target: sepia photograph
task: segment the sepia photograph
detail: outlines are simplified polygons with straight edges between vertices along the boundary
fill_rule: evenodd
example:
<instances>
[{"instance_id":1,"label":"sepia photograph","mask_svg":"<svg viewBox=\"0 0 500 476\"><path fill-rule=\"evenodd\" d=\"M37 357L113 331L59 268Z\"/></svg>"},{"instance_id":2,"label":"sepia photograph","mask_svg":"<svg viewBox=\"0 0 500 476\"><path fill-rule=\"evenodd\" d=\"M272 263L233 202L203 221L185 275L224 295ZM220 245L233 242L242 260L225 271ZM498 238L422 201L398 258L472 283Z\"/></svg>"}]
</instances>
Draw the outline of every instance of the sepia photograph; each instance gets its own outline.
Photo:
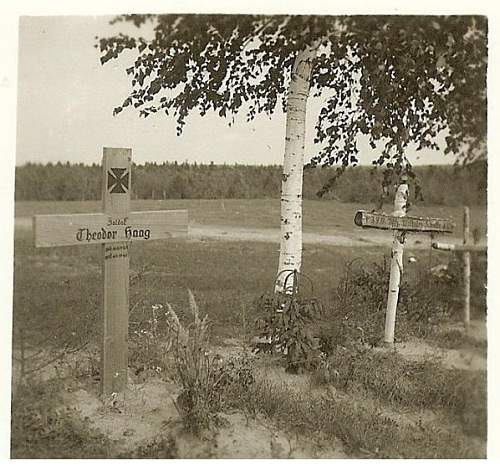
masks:
<instances>
[{"instance_id":1,"label":"sepia photograph","mask_svg":"<svg viewBox=\"0 0 500 476\"><path fill-rule=\"evenodd\" d=\"M256 11L185 11L166 2L164 10L138 14L116 6L113 14L21 14L17 19L15 153L12 162L13 251L6 280L12 283L9 342L10 391L9 430L10 460L54 459L355 459L489 459L488 355L489 351L488 200L488 90L491 20L480 8L426 14L361 11Z\"/></svg>"}]
</instances>

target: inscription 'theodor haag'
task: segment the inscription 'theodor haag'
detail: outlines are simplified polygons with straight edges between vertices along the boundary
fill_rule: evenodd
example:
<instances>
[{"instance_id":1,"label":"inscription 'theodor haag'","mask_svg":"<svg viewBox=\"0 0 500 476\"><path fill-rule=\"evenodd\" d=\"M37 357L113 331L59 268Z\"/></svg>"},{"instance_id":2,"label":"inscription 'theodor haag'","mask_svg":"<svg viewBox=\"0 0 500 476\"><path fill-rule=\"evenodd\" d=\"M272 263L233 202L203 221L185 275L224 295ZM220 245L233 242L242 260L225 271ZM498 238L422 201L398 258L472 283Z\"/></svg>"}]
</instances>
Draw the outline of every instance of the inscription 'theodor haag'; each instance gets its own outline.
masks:
<instances>
[{"instance_id":1,"label":"inscription 'theodor haag'","mask_svg":"<svg viewBox=\"0 0 500 476\"><path fill-rule=\"evenodd\" d=\"M148 228L134 228L130 226L126 226L121 230L109 230L103 227L96 230L84 227L85 228L79 228L76 233L76 240L80 242L90 242L97 241L95 242L108 241L120 241L134 239L141 239L148 240L151 236L151 230Z\"/></svg>"}]
</instances>

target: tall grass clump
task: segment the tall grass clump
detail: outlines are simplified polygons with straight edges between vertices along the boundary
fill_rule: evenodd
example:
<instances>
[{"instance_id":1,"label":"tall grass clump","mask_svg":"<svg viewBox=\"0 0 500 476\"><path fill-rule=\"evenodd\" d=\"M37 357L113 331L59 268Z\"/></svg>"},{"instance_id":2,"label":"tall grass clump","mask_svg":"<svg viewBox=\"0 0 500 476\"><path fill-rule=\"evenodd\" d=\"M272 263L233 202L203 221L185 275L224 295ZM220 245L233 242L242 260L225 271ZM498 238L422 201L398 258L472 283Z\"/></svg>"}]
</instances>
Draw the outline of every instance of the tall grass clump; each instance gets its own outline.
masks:
<instances>
[{"instance_id":1,"label":"tall grass clump","mask_svg":"<svg viewBox=\"0 0 500 476\"><path fill-rule=\"evenodd\" d=\"M171 305L167 303L167 317L170 328L175 367L176 378L181 387L181 391L176 400L175 404L187 430L196 433L220 423L218 413L221 408L221 398L220 387L224 379L220 359L210 354L209 349L209 327L208 316L200 317L200 312L192 292L188 289L189 303L193 321L183 324Z\"/></svg>"}]
</instances>

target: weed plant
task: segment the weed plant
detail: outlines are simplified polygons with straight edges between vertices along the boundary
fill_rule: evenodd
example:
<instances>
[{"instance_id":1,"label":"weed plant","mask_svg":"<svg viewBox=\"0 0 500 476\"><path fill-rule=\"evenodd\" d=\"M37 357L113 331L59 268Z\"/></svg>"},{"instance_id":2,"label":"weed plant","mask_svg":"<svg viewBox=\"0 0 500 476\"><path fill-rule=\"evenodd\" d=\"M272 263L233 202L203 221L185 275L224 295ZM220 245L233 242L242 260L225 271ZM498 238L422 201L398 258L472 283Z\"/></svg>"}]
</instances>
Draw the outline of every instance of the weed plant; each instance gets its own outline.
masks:
<instances>
[{"instance_id":1,"label":"weed plant","mask_svg":"<svg viewBox=\"0 0 500 476\"><path fill-rule=\"evenodd\" d=\"M322 316L322 306L319 300L310 296L305 296L300 292L299 281L304 276L296 272L292 272L285 278L285 291L275 293L271 296L263 296L260 301L259 310L255 322L257 331L264 343L258 343L258 351L264 345L272 352L282 352L286 357L286 370L293 373L313 367L317 364L319 353L317 344L312 333L313 324ZM294 285L288 288L286 283L292 276Z\"/></svg>"},{"instance_id":2,"label":"weed plant","mask_svg":"<svg viewBox=\"0 0 500 476\"><path fill-rule=\"evenodd\" d=\"M188 290L189 303L192 315L192 321L184 325L168 302L166 315L171 332L169 341L172 346L177 380L182 388L175 402L176 407L183 420L185 428L189 431L198 434L202 431L216 427L223 423L220 413L225 405L223 388L227 395L231 394L231 388L240 388L250 383L253 378L245 361L238 365L233 361L225 362L217 355L213 355L209 350L209 327L208 316L201 317L200 312L192 292Z\"/></svg>"},{"instance_id":3,"label":"weed plant","mask_svg":"<svg viewBox=\"0 0 500 476\"><path fill-rule=\"evenodd\" d=\"M165 347L172 350L175 370L175 377L182 388L174 403L183 421L184 426L190 433L199 434L205 430L213 429L225 422L219 413L231 408L236 400L255 382L250 362L246 356L240 356L224 359L209 351L209 323L207 314L202 317L192 291L188 290L189 305L191 312L190 322L183 323L170 304L166 304L167 310L164 314L169 331Z\"/></svg>"},{"instance_id":4,"label":"weed plant","mask_svg":"<svg viewBox=\"0 0 500 476\"><path fill-rule=\"evenodd\" d=\"M209 354L208 317L200 318L200 313L192 292L188 291L189 301L192 314L192 322L183 325L171 305L167 303L168 310L166 314L171 331L170 341L173 349L176 374L177 379L181 387L181 392L175 401L176 407L183 420L186 429L194 433L198 433L202 430L210 428L217 420L217 413L220 407L220 395L217 389L220 379L219 365L215 358Z\"/></svg>"},{"instance_id":5,"label":"weed plant","mask_svg":"<svg viewBox=\"0 0 500 476\"><path fill-rule=\"evenodd\" d=\"M172 341L170 338L170 325L167 320L167 315L164 311L163 305L159 304L154 304L148 317L139 321L131 322L131 330L129 333L129 366L137 377L146 380L148 377L159 376L170 379L171 373L172 364L169 352L172 347Z\"/></svg>"}]
</instances>

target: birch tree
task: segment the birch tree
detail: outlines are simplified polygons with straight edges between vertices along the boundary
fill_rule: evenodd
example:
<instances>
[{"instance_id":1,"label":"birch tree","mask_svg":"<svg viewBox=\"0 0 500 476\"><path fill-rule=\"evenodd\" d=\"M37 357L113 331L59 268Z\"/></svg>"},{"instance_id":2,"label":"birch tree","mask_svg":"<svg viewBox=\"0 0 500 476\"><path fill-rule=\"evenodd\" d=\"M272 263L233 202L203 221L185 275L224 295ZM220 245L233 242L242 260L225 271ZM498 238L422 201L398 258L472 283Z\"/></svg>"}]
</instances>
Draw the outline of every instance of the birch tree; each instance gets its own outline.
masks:
<instances>
[{"instance_id":1,"label":"birch tree","mask_svg":"<svg viewBox=\"0 0 500 476\"><path fill-rule=\"evenodd\" d=\"M302 182L304 163L305 124L307 100L311 95L320 97L324 104L316 121L315 136L320 152L309 160L311 165L339 165L340 170L359 161L359 138L365 136L373 150L373 163L385 167L387 177L412 172L406 154L408 147L435 149L445 140L445 151L468 160L472 157L485 157L486 109L487 19L479 16L352 16L172 15L131 15L117 17L113 22L132 22L138 28L137 35L121 34L99 40L102 64L117 58L126 50L136 50L136 59L126 70L131 82L131 92L113 112L118 115L126 107L136 108L141 116L158 113L176 116L177 133L181 134L190 113L196 111L203 116L212 109L231 124L239 113L251 121L259 114L271 115L280 108L286 113L285 151L283 161L281 205L281 239L276 291L283 291L285 271L300 271L302 258ZM154 36L147 39L140 35L140 26L152 21Z\"/></svg>"}]
</instances>

